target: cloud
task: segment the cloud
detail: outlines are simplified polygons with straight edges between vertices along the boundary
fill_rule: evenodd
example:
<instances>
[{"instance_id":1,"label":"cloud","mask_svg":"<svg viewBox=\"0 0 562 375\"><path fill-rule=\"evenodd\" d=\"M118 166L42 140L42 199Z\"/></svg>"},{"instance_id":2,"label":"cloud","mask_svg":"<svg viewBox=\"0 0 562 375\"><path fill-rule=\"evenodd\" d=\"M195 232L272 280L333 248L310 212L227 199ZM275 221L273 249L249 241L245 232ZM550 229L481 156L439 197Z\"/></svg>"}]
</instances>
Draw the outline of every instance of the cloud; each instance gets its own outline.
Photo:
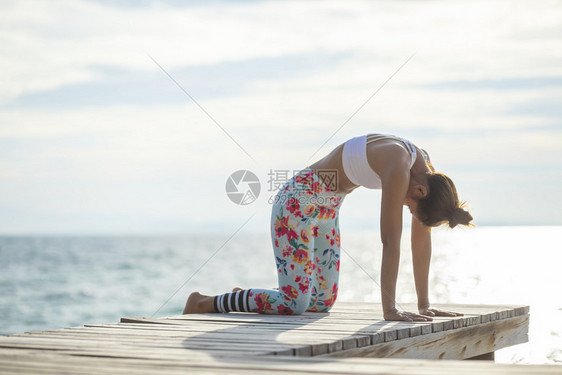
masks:
<instances>
[{"instance_id":1,"label":"cloud","mask_svg":"<svg viewBox=\"0 0 562 375\"><path fill-rule=\"evenodd\" d=\"M135 224L143 230L156 223L151 217L163 222L228 225L247 213L229 204L223 185L229 173L246 167L265 179L269 169L300 169L317 149L416 51L415 57L316 154L317 159L351 136L373 132L398 134L429 150L436 165L455 178L467 200L476 203L480 215L490 222L524 223L535 212L531 203L518 210L495 205L493 196L501 194L504 200L535 202L546 222L560 220L546 202L555 200L551 187L560 180L562 140L560 117L561 6L520 2L378 2L360 1L338 2L218 2L181 6L177 2L110 5L102 1L62 1L51 3L24 0L0 5L0 68L5 73L0 90L0 176L2 217L1 226L18 218L12 227L25 232L25 217L51 218L61 232L76 217L74 228L91 224L88 215L107 223L105 228L132 217L147 216ZM146 56L153 56L229 134L225 133ZM363 219L364 204L349 197L348 215ZM362 201L379 198L367 191L357 195ZM231 135L258 163L254 163L227 135ZM49 219L44 219L27 228L40 228ZM482 186L494 185L492 193Z\"/></svg>"},{"instance_id":2,"label":"cloud","mask_svg":"<svg viewBox=\"0 0 562 375\"><path fill-rule=\"evenodd\" d=\"M439 89L451 91L478 90L517 90L540 89L553 87L558 88L562 87L562 77L542 77L513 77L501 79L493 79L470 81L456 81L440 82L426 85L427 88L432 89Z\"/></svg>"},{"instance_id":3,"label":"cloud","mask_svg":"<svg viewBox=\"0 0 562 375\"><path fill-rule=\"evenodd\" d=\"M179 83L182 88L199 100L241 95L252 90L252 86L261 81L280 81L289 77L293 79L319 69L327 69L349 56L340 54L330 55L325 52L313 55L292 55L276 57L249 59L242 62L224 62L219 64L187 67L180 67L164 72L155 64L151 72L108 66L95 66L89 68L95 78L93 81L61 86L55 89L31 92L20 96L5 104L3 108L64 109L87 107L109 107L129 105L144 106L142 107L191 102L190 98L182 93L173 80ZM173 79L169 78L168 73Z\"/></svg>"}]
</instances>

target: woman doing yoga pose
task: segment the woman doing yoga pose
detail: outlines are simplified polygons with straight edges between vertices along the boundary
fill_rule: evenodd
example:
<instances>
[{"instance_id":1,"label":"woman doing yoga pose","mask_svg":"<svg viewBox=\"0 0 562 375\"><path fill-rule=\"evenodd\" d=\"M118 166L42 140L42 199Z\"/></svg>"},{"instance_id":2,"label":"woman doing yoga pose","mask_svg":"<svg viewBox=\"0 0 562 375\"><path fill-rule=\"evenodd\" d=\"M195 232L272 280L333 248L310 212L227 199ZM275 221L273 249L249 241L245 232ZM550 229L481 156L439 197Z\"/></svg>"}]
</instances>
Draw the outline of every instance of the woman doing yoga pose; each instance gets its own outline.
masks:
<instances>
[{"instance_id":1,"label":"woman doing yoga pose","mask_svg":"<svg viewBox=\"0 0 562 375\"><path fill-rule=\"evenodd\" d=\"M339 209L346 195L361 185L370 189L382 189L380 228L383 252L381 270L381 296L385 320L428 321L433 316L452 316L463 315L431 308L428 296L428 279L431 254L431 227L446 224L453 228L459 224L468 225L473 218L459 201L454 183L449 177L435 171L426 152L405 139L390 135L368 134L353 138L340 145L322 159L300 171L278 191L273 205L271 220L271 232L279 284L278 290L236 288L230 293L217 296L206 296L195 292L189 296L183 314L239 311L272 314L301 314L306 311L328 312L337 298L340 262ZM404 204L412 214L411 243L419 314L397 310L395 301L396 283L399 264ZM328 172L336 176L335 184L328 183L320 177Z\"/></svg>"}]
</instances>

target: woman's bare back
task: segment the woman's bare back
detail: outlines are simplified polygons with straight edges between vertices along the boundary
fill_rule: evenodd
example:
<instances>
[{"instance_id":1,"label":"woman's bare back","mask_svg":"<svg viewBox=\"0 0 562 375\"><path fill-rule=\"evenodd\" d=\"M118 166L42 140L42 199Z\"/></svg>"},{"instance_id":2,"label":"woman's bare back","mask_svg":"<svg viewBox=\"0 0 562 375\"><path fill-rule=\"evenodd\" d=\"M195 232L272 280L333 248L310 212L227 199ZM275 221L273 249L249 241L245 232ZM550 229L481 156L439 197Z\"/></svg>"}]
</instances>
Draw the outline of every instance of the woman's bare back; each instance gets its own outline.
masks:
<instances>
[{"instance_id":1,"label":"woman's bare back","mask_svg":"<svg viewBox=\"0 0 562 375\"><path fill-rule=\"evenodd\" d=\"M402 149L405 158L409 157L406 149L397 140L389 138L380 138L375 141L367 143L367 158L370 166L379 176L383 175L386 168L392 167L396 159L396 154L397 148ZM346 194L350 193L359 186L350 181L346 175L343 167L342 158L344 143L341 143L327 155L310 166L314 170L337 170L337 191L335 192Z\"/></svg>"}]
</instances>

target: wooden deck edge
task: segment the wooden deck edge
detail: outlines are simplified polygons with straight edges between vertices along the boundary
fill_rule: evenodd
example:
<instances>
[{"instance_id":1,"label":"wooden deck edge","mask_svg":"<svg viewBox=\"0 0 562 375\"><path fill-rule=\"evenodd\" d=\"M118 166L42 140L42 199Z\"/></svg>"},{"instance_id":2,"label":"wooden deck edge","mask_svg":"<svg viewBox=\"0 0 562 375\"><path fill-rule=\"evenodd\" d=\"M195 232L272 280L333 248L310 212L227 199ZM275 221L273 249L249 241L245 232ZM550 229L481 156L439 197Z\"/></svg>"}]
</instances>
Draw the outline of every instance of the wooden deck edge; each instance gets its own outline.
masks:
<instances>
[{"instance_id":1,"label":"wooden deck edge","mask_svg":"<svg viewBox=\"0 0 562 375\"><path fill-rule=\"evenodd\" d=\"M365 348L369 348L378 344L386 344L397 341L403 344L405 339L432 334L440 332L484 325L491 322L496 322L522 316L527 318L526 331L528 333L529 306L521 305L502 305L499 310L483 314L479 313L473 314L469 312L464 316L456 318L436 318L432 323L417 323L395 322L399 324L375 332L367 330L357 330L352 336L345 339L339 339L339 345L323 344L323 346L300 347L291 354L298 356L349 356L341 353L353 353L352 349L360 353ZM288 350L266 353L265 355L288 355ZM482 305L461 305L458 307L473 308L487 307ZM491 352L485 352L465 357L467 358L483 355ZM525 336L525 340L519 343L527 342L529 337ZM380 321L381 324L390 323L387 321ZM411 358L425 358L417 356ZM516 345L512 343L507 345Z\"/></svg>"},{"instance_id":2,"label":"wooden deck edge","mask_svg":"<svg viewBox=\"0 0 562 375\"><path fill-rule=\"evenodd\" d=\"M527 365L495 364L487 361L474 363L462 361L396 360L380 358L306 358L284 357L275 358L245 357L226 357L219 360L196 360L180 357L175 359L157 358L142 358L144 359L88 356L62 355L58 353L44 352L33 352L0 355L0 373L37 374L123 374L172 374L201 373L210 375L243 374L275 375L288 373L317 375L322 374L345 375L358 374L375 374L384 375L391 374L414 375L453 374L459 375L490 374L504 375L509 374L533 375L542 374L560 374L560 367L552 365Z\"/></svg>"},{"instance_id":3,"label":"wooden deck edge","mask_svg":"<svg viewBox=\"0 0 562 375\"><path fill-rule=\"evenodd\" d=\"M529 314L496 320L487 323L451 330L445 333L434 333L387 342L321 355L320 357L363 357L396 358L455 359L465 359L482 355L513 345L528 342ZM483 337L488 338L483 341Z\"/></svg>"}]
</instances>

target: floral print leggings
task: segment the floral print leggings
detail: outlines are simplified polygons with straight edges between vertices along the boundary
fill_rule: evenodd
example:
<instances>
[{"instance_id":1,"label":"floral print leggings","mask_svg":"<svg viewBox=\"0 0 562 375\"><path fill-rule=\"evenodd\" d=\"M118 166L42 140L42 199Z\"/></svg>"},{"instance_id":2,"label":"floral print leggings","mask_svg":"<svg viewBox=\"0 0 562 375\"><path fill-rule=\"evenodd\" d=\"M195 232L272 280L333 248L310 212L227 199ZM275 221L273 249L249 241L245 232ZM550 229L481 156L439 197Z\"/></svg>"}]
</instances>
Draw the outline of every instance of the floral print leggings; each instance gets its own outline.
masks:
<instances>
[{"instance_id":1,"label":"floral print leggings","mask_svg":"<svg viewBox=\"0 0 562 375\"><path fill-rule=\"evenodd\" d=\"M271 219L272 241L277 269L279 286L278 290L253 289L217 296L215 300L215 308L217 312L240 311L250 311L267 314L301 314L306 311L328 312L335 302L337 297L340 262L340 236L338 220L339 208L343 201L345 195L331 191L309 167L298 173L280 189L275 198Z\"/></svg>"}]
</instances>

